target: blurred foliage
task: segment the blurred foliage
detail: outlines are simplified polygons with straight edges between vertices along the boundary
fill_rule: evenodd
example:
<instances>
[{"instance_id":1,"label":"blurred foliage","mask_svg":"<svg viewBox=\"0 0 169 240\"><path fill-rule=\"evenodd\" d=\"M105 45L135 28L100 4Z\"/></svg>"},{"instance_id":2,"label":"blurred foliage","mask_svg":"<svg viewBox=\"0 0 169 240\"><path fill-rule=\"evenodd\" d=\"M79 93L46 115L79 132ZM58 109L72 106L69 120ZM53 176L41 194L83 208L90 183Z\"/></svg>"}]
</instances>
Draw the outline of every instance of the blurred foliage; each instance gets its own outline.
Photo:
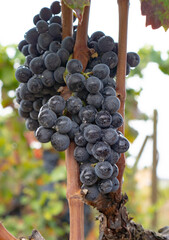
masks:
<instances>
[{"instance_id":1,"label":"blurred foliage","mask_svg":"<svg viewBox=\"0 0 169 240\"><path fill-rule=\"evenodd\" d=\"M0 183L0 218L11 233L16 236L29 235L33 228L38 229L46 239L53 240L63 240L68 236L69 228L65 215L65 210L67 205L66 198L66 187L64 182L66 178L66 171L64 161L64 153L60 153L60 159L59 166L53 170L51 174L47 174L44 169L42 159L43 149L50 149L52 145L46 144L36 147L37 142L32 133L26 131L24 120L19 117L17 111L17 105L14 100L15 96L14 91L17 87L18 83L15 78L15 69L24 62L24 57L20 54L15 46L8 46L4 47L0 46L0 79L2 82L2 102L0 122ZM128 208L131 214L137 220L145 222L143 205L141 199L145 200L148 195L142 196L143 192L138 191L134 177L133 169L126 168L124 179L124 188L128 195L130 200L128 204ZM127 88L126 113L126 136L132 143L138 135L137 131L128 125L128 121L134 119L139 119L146 120L147 116L139 111L137 99L142 89L136 91L131 88ZM129 78L138 75L143 78L142 71L150 61L154 61L158 63L161 70L168 74L169 70L169 60L162 61L161 52L156 52L152 47L148 48L146 47L139 51L141 63L136 69L131 71ZM10 107L11 109L10 114L4 114L4 110ZM95 232L92 238L94 240Z\"/></svg>"}]
</instances>

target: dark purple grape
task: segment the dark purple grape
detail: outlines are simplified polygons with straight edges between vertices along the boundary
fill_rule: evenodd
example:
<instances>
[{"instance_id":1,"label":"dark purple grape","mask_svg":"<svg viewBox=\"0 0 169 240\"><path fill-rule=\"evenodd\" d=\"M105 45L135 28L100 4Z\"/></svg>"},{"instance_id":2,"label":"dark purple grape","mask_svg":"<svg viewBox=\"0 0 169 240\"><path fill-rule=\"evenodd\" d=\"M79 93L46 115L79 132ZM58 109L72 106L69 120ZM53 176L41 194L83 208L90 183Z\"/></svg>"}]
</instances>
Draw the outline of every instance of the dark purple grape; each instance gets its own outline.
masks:
<instances>
[{"instance_id":1,"label":"dark purple grape","mask_svg":"<svg viewBox=\"0 0 169 240\"><path fill-rule=\"evenodd\" d=\"M127 63L131 66L129 67L134 67L138 66L138 65L140 62L140 58L138 54L134 52L128 52L127 55Z\"/></svg>"},{"instance_id":2,"label":"dark purple grape","mask_svg":"<svg viewBox=\"0 0 169 240\"><path fill-rule=\"evenodd\" d=\"M46 128L53 128L51 127L55 126L57 118L56 114L53 111L49 109L45 109L45 110L39 112L38 119L39 122L41 126L45 127Z\"/></svg>"},{"instance_id":3,"label":"dark purple grape","mask_svg":"<svg viewBox=\"0 0 169 240\"><path fill-rule=\"evenodd\" d=\"M100 50L100 51L105 52L112 51L114 47L114 40L109 36L104 36L100 38L98 42L98 46Z\"/></svg>"},{"instance_id":4,"label":"dark purple grape","mask_svg":"<svg viewBox=\"0 0 169 240\"><path fill-rule=\"evenodd\" d=\"M46 143L50 141L52 136L54 133L55 132L54 129L45 128L41 126L36 130L35 136L39 142L44 143Z\"/></svg>"},{"instance_id":5,"label":"dark purple grape","mask_svg":"<svg viewBox=\"0 0 169 240\"><path fill-rule=\"evenodd\" d=\"M111 145L115 144L118 140L119 136L118 137L117 131L112 128L106 128L108 129L104 129L103 132L102 140L110 145Z\"/></svg>"},{"instance_id":6,"label":"dark purple grape","mask_svg":"<svg viewBox=\"0 0 169 240\"><path fill-rule=\"evenodd\" d=\"M55 14L59 14L61 12L61 8L60 3L59 1L55 1L51 4L50 8L52 13Z\"/></svg>"},{"instance_id":7,"label":"dark purple grape","mask_svg":"<svg viewBox=\"0 0 169 240\"><path fill-rule=\"evenodd\" d=\"M95 117L95 121L98 126L102 128L106 128L110 126L112 121L112 118L109 112L104 110L101 110L101 111L97 113Z\"/></svg>"},{"instance_id":8,"label":"dark purple grape","mask_svg":"<svg viewBox=\"0 0 169 240\"><path fill-rule=\"evenodd\" d=\"M101 130L99 126L93 124L89 124L86 128L85 126L84 133L84 138L85 138L87 142L91 143L95 143L97 141L101 139Z\"/></svg>"},{"instance_id":9,"label":"dark purple grape","mask_svg":"<svg viewBox=\"0 0 169 240\"><path fill-rule=\"evenodd\" d=\"M100 63L100 64L95 65L92 71L93 71L93 75L98 78L102 80L103 79L107 77L110 73L110 71L109 67L105 64Z\"/></svg>"},{"instance_id":10,"label":"dark purple grape","mask_svg":"<svg viewBox=\"0 0 169 240\"><path fill-rule=\"evenodd\" d=\"M89 201L93 201L97 200L100 194L99 192L96 184L95 184L91 186L82 185L81 189L82 189L83 194L85 194L85 199Z\"/></svg>"},{"instance_id":11,"label":"dark purple grape","mask_svg":"<svg viewBox=\"0 0 169 240\"><path fill-rule=\"evenodd\" d=\"M72 74L75 73L81 73L83 69L83 66L81 62L77 59L72 59L68 61L66 67L67 71Z\"/></svg>"},{"instance_id":12,"label":"dark purple grape","mask_svg":"<svg viewBox=\"0 0 169 240\"><path fill-rule=\"evenodd\" d=\"M55 127L56 131L58 131L60 133L65 134L69 132L71 130L72 126L72 122L70 118L66 116L61 116L56 120Z\"/></svg>"},{"instance_id":13,"label":"dark purple grape","mask_svg":"<svg viewBox=\"0 0 169 240\"><path fill-rule=\"evenodd\" d=\"M57 132L53 134L51 138L51 143L54 148L58 151L64 151L68 148L70 144L70 140L68 136L69 135L63 134L61 134Z\"/></svg>"},{"instance_id":14,"label":"dark purple grape","mask_svg":"<svg viewBox=\"0 0 169 240\"><path fill-rule=\"evenodd\" d=\"M113 187L113 183L112 183L111 179L103 179L105 180L100 180L98 184L98 189L101 194L107 194L111 192Z\"/></svg>"},{"instance_id":15,"label":"dark purple grape","mask_svg":"<svg viewBox=\"0 0 169 240\"><path fill-rule=\"evenodd\" d=\"M41 9L39 14L41 19L45 21L47 21L52 17L52 13L50 9L46 7L45 7Z\"/></svg>"},{"instance_id":16,"label":"dark purple grape","mask_svg":"<svg viewBox=\"0 0 169 240\"><path fill-rule=\"evenodd\" d=\"M68 112L74 115L74 114L78 114L83 105L81 100L80 99L80 98L72 96L67 100L66 104L67 108L67 110Z\"/></svg>"},{"instance_id":17,"label":"dark purple grape","mask_svg":"<svg viewBox=\"0 0 169 240\"><path fill-rule=\"evenodd\" d=\"M120 135L119 134L119 138L117 142L113 145L112 144L112 149L117 152L119 153L123 153L127 151L128 150L130 145L129 142L124 136Z\"/></svg>"},{"instance_id":18,"label":"dark purple grape","mask_svg":"<svg viewBox=\"0 0 169 240\"><path fill-rule=\"evenodd\" d=\"M110 154L111 154L111 150L110 146L106 143L102 141L98 141L100 142L96 142L93 147L92 149L92 153L94 157L100 161L102 161L108 158L109 158Z\"/></svg>"},{"instance_id":19,"label":"dark purple grape","mask_svg":"<svg viewBox=\"0 0 169 240\"><path fill-rule=\"evenodd\" d=\"M88 167L84 168L80 175L80 181L84 184L88 186L94 185L97 181L98 179L97 174L96 176L95 171L93 167L91 166L92 167L86 166Z\"/></svg>"},{"instance_id":20,"label":"dark purple grape","mask_svg":"<svg viewBox=\"0 0 169 240\"><path fill-rule=\"evenodd\" d=\"M74 151L74 157L77 162L82 163L86 162L88 160L89 156L89 155L85 147L83 147L77 146Z\"/></svg>"},{"instance_id":21,"label":"dark purple grape","mask_svg":"<svg viewBox=\"0 0 169 240\"><path fill-rule=\"evenodd\" d=\"M97 176L101 179L107 179L111 177L113 173L113 168L111 164L109 162L105 161L103 162L98 162L95 167L95 172Z\"/></svg>"},{"instance_id":22,"label":"dark purple grape","mask_svg":"<svg viewBox=\"0 0 169 240\"><path fill-rule=\"evenodd\" d=\"M56 95L50 98L48 103L49 109L50 109L56 113L56 114L61 113L62 113L62 112L64 109L66 105L66 103L64 99L62 99L64 98L58 95Z\"/></svg>"}]
</instances>

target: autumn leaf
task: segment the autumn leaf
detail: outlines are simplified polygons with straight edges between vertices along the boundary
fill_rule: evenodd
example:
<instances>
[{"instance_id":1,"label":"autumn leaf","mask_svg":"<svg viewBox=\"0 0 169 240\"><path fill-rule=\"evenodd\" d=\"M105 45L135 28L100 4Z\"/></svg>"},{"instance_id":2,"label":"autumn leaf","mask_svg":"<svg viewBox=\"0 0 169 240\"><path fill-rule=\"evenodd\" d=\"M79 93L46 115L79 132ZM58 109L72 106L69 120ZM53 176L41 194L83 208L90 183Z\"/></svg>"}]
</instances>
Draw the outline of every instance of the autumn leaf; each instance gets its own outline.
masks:
<instances>
[{"instance_id":1,"label":"autumn leaf","mask_svg":"<svg viewBox=\"0 0 169 240\"><path fill-rule=\"evenodd\" d=\"M78 18L80 23L82 22L84 9L85 6L89 6L90 4L90 0L64 0L64 2L68 7L72 9L76 12L77 18Z\"/></svg>"},{"instance_id":2,"label":"autumn leaf","mask_svg":"<svg viewBox=\"0 0 169 240\"><path fill-rule=\"evenodd\" d=\"M141 0L141 13L146 16L146 26L151 25L152 27L152 29L156 29L162 26L164 27L165 31L169 28L169 4L168 0Z\"/></svg>"}]
</instances>

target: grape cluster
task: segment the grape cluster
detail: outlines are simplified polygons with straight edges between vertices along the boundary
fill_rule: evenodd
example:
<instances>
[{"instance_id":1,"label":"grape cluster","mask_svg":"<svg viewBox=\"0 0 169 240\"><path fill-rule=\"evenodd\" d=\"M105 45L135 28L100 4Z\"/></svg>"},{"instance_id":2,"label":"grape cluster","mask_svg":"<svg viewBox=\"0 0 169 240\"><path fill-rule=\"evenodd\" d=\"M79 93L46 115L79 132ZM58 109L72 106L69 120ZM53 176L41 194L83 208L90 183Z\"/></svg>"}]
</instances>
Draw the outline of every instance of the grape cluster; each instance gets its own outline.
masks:
<instances>
[{"instance_id":1,"label":"grape cluster","mask_svg":"<svg viewBox=\"0 0 169 240\"><path fill-rule=\"evenodd\" d=\"M42 8L39 13L34 17L33 21L36 26L25 33L25 39L19 43L18 48L26 57L25 63L17 69L15 75L20 84L16 91L16 100L19 105L18 111L20 116L25 118L27 130L34 131L36 137L39 142L44 143L51 142L52 146L58 151L65 151L69 146L71 141L75 142L74 158L80 164L80 180L82 184L82 189L87 189L86 200L93 201L101 194L106 194L117 191L119 187L117 163L121 154L127 151L129 147L129 142L118 129L123 123L123 119L118 111L120 107L120 102L116 95L116 83L113 77L115 76L118 62L118 46L110 36L106 36L103 32L98 31L92 34L88 41L88 47L94 49L95 53L89 61L84 73L82 63L78 60L70 57L73 51L76 35L75 29L73 37L67 37L62 40L62 29L60 13L60 3L56 1L51 4L50 8ZM127 67L126 74L129 73L130 67L136 67L139 62L139 56L135 53L131 52L127 54ZM65 85L72 94L66 101L61 95L61 90Z\"/></svg>"}]
</instances>

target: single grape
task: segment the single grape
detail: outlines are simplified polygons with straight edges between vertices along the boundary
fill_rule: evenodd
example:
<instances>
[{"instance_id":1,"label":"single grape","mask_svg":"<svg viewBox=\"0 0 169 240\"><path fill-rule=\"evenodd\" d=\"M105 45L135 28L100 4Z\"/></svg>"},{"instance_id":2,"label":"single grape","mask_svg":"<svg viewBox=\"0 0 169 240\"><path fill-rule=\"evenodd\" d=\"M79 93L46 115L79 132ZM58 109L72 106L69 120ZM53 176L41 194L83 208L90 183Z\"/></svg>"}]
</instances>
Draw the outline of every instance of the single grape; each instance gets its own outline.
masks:
<instances>
[{"instance_id":1,"label":"single grape","mask_svg":"<svg viewBox=\"0 0 169 240\"><path fill-rule=\"evenodd\" d=\"M88 105L86 106L81 108L80 112L79 113L79 117L83 122L87 122L90 123L94 122L95 118L95 113L96 115L97 111L93 106Z\"/></svg>"},{"instance_id":2,"label":"single grape","mask_svg":"<svg viewBox=\"0 0 169 240\"><path fill-rule=\"evenodd\" d=\"M96 77L92 76L90 77L86 80L85 86L88 91L93 94L98 93L101 89L102 84L101 83L100 79Z\"/></svg>"},{"instance_id":3,"label":"single grape","mask_svg":"<svg viewBox=\"0 0 169 240\"><path fill-rule=\"evenodd\" d=\"M84 168L80 175L80 181L84 184L88 186L90 186L96 183L98 179L97 174L96 176L95 171L93 167L86 166L88 167Z\"/></svg>"},{"instance_id":4,"label":"single grape","mask_svg":"<svg viewBox=\"0 0 169 240\"><path fill-rule=\"evenodd\" d=\"M68 112L74 115L74 114L78 114L83 105L81 99L77 97L71 96L67 101L66 103L67 109Z\"/></svg>"},{"instance_id":5,"label":"single grape","mask_svg":"<svg viewBox=\"0 0 169 240\"><path fill-rule=\"evenodd\" d=\"M75 73L81 73L83 69L83 66L81 62L77 59L72 59L68 61L66 65L66 68L68 72L72 74Z\"/></svg>"},{"instance_id":6,"label":"single grape","mask_svg":"<svg viewBox=\"0 0 169 240\"><path fill-rule=\"evenodd\" d=\"M66 49L70 54L73 52L74 44L74 39L73 38L68 36L69 37L66 37L62 40L61 47Z\"/></svg>"},{"instance_id":7,"label":"single grape","mask_svg":"<svg viewBox=\"0 0 169 240\"><path fill-rule=\"evenodd\" d=\"M55 69L61 65L61 61L59 57L56 53L49 53L45 58L44 63L46 67L49 71L52 71L57 70Z\"/></svg>"},{"instance_id":8,"label":"single grape","mask_svg":"<svg viewBox=\"0 0 169 240\"><path fill-rule=\"evenodd\" d=\"M111 145L115 144L118 140L119 136L118 137L117 131L112 128L107 128L103 130L103 133L102 140L110 145Z\"/></svg>"},{"instance_id":9,"label":"single grape","mask_svg":"<svg viewBox=\"0 0 169 240\"><path fill-rule=\"evenodd\" d=\"M109 162L105 161L103 162L98 162L95 167L95 172L97 176L101 179L107 179L111 177L113 173L113 168L111 164Z\"/></svg>"},{"instance_id":10,"label":"single grape","mask_svg":"<svg viewBox=\"0 0 169 240\"><path fill-rule=\"evenodd\" d=\"M66 105L66 103L64 99L62 99L64 98L58 95L56 95L50 98L48 103L49 109L50 109L56 113L56 114L61 113L62 113L62 112L64 109Z\"/></svg>"},{"instance_id":11,"label":"single grape","mask_svg":"<svg viewBox=\"0 0 169 240\"><path fill-rule=\"evenodd\" d=\"M116 192L119 188L120 184L118 179L115 177L112 183L113 183L112 191L110 192Z\"/></svg>"},{"instance_id":12,"label":"single grape","mask_svg":"<svg viewBox=\"0 0 169 240\"><path fill-rule=\"evenodd\" d=\"M46 69L47 70L43 71L42 76L42 82L46 87L50 87L54 86L55 81L53 72Z\"/></svg>"},{"instance_id":13,"label":"single grape","mask_svg":"<svg viewBox=\"0 0 169 240\"><path fill-rule=\"evenodd\" d=\"M117 152L119 153L123 153L127 151L128 150L130 145L129 142L124 136L120 135L119 134L119 138L117 142L113 145L112 144L112 149Z\"/></svg>"},{"instance_id":14,"label":"single grape","mask_svg":"<svg viewBox=\"0 0 169 240\"><path fill-rule=\"evenodd\" d=\"M70 140L68 136L69 135L63 134L61 134L57 132L53 134L51 138L51 143L54 148L58 151L64 151L68 148L70 144Z\"/></svg>"},{"instance_id":15,"label":"single grape","mask_svg":"<svg viewBox=\"0 0 169 240\"><path fill-rule=\"evenodd\" d=\"M115 96L107 96L104 101L102 105L103 109L106 110L112 114L119 110L120 106L120 100Z\"/></svg>"},{"instance_id":16,"label":"single grape","mask_svg":"<svg viewBox=\"0 0 169 240\"><path fill-rule=\"evenodd\" d=\"M101 110L101 111L97 113L95 117L95 121L98 126L102 128L106 128L109 127L112 121L112 118L109 112L105 110Z\"/></svg>"},{"instance_id":17,"label":"single grape","mask_svg":"<svg viewBox=\"0 0 169 240\"><path fill-rule=\"evenodd\" d=\"M38 35L39 35L35 27L33 28L32 28L26 32L24 38L25 36L25 39L28 43L36 45L34 44L36 44L38 39Z\"/></svg>"},{"instance_id":18,"label":"single grape","mask_svg":"<svg viewBox=\"0 0 169 240\"><path fill-rule=\"evenodd\" d=\"M38 44L41 49L46 50L47 50L50 44L53 40L53 37L47 32L43 33L41 33L38 38Z\"/></svg>"},{"instance_id":19,"label":"single grape","mask_svg":"<svg viewBox=\"0 0 169 240\"><path fill-rule=\"evenodd\" d=\"M104 36L100 38L98 42L98 46L100 50L100 51L105 52L112 51L114 47L114 40L109 36Z\"/></svg>"},{"instance_id":20,"label":"single grape","mask_svg":"<svg viewBox=\"0 0 169 240\"><path fill-rule=\"evenodd\" d=\"M127 55L127 63L131 66L129 67L134 67L138 66L138 65L140 62L140 58L138 54L134 52L128 52Z\"/></svg>"},{"instance_id":21,"label":"single grape","mask_svg":"<svg viewBox=\"0 0 169 240\"><path fill-rule=\"evenodd\" d=\"M43 88L43 84L41 78L34 76L33 77L29 79L27 84L28 90L32 93L37 94L35 93L39 93L41 92Z\"/></svg>"},{"instance_id":22,"label":"single grape","mask_svg":"<svg viewBox=\"0 0 169 240\"><path fill-rule=\"evenodd\" d=\"M123 125L123 118L121 114L117 112L116 112L112 114L112 121L111 126L112 124L113 128L118 128Z\"/></svg>"},{"instance_id":23,"label":"single grape","mask_svg":"<svg viewBox=\"0 0 169 240\"><path fill-rule=\"evenodd\" d=\"M87 142L82 133L81 132L77 132L76 134L75 132L74 142L75 142L77 146L83 147L86 146Z\"/></svg>"},{"instance_id":24,"label":"single grape","mask_svg":"<svg viewBox=\"0 0 169 240\"><path fill-rule=\"evenodd\" d=\"M47 31L48 31L48 25L46 21L42 20L41 20L37 22L36 25L36 29L38 32L39 33L43 33Z\"/></svg>"},{"instance_id":25,"label":"single grape","mask_svg":"<svg viewBox=\"0 0 169 240\"><path fill-rule=\"evenodd\" d=\"M113 187L113 183L112 183L111 179L103 179L105 180L100 180L98 184L98 189L101 194L107 194L111 192Z\"/></svg>"},{"instance_id":26,"label":"single grape","mask_svg":"<svg viewBox=\"0 0 169 240\"><path fill-rule=\"evenodd\" d=\"M101 64L98 64L94 66L92 72L93 70L93 75L98 78L102 80L103 79L107 77L110 73L110 71L109 67L105 64L99 63Z\"/></svg>"},{"instance_id":27,"label":"single grape","mask_svg":"<svg viewBox=\"0 0 169 240\"><path fill-rule=\"evenodd\" d=\"M84 84L85 78L82 74L78 73L73 73L75 74L70 75L68 78L66 83L68 88L69 88L70 91L75 92L79 92L83 90L84 88Z\"/></svg>"},{"instance_id":28,"label":"single grape","mask_svg":"<svg viewBox=\"0 0 169 240\"><path fill-rule=\"evenodd\" d=\"M82 188L82 191L85 195L85 199L89 201L93 201L97 200L100 194L99 192L96 184L95 184L91 186L82 185L81 190Z\"/></svg>"},{"instance_id":29,"label":"single grape","mask_svg":"<svg viewBox=\"0 0 169 240\"><path fill-rule=\"evenodd\" d=\"M55 14L59 14L61 12L61 8L60 3L59 1L55 1L51 4L50 8L52 13Z\"/></svg>"},{"instance_id":30,"label":"single grape","mask_svg":"<svg viewBox=\"0 0 169 240\"><path fill-rule=\"evenodd\" d=\"M19 69L18 67L15 73L15 78L16 76L17 81L24 83L25 83L31 78L32 74L32 73L29 68L28 68L24 66L20 66Z\"/></svg>"},{"instance_id":31,"label":"single grape","mask_svg":"<svg viewBox=\"0 0 169 240\"><path fill-rule=\"evenodd\" d=\"M42 126L41 126L36 130L35 135L35 136L39 142L43 143L47 143L47 142L51 141L51 138L55 131L54 130L54 129L45 128Z\"/></svg>"},{"instance_id":32,"label":"single grape","mask_svg":"<svg viewBox=\"0 0 169 240\"><path fill-rule=\"evenodd\" d=\"M42 58L40 57L35 57L35 59L34 57L30 63L30 70L35 74L41 74L45 69L44 62Z\"/></svg>"},{"instance_id":33,"label":"single grape","mask_svg":"<svg viewBox=\"0 0 169 240\"><path fill-rule=\"evenodd\" d=\"M45 127L46 128L53 128L51 127L55 126L57 118L56 114L53 111L49 109L45 109L45 110L39 112L38 119L39 122L41 126Z\"/></svg>"},{"instance_id":34,"label":"single grape","mask_svg":"<svg viewBox=\"0 0 169 240\"><path fill-rule=\"evenodd\" d=\"M101 139L101 131L100 127L97 127L99 126L93 124L89 124L86 128L85 126L84 133L84 138L85 138L87 142L91 143L95 143L97 141Z\"/></svg>"},{"instance_id":35,"label":"single grape","mask_svg":"<svg viewBox=\"0 0 169 240\"><path fill-rule=\"evenodd\" d=\"M47 21L52 17L52 13L50 9L46 7L45 7L41 9L39 15L42 20Z\"/></svg>"},{"instance_id":36,"label":"single grape","mask_svg":"<svg viewBox=\"0 0 169 240\"><path fill-rule=\"evenodd\" d=\"M70 118L66 116L60 116L56 121L55 127L56 131L58 131L60 133L65 134L69 132L71 130L72 126L72 122Z\"/></svg>"},{"instance_id":37,"label":"single grape","mask_svg":"<svg viewBox=\"0 0 169 240\"><path fill-rule=\"evenodd\" d=\"M25 124L26 124L26 128L30 131L36 131L36 130L39 126L39 125L38 121L34 120L30 118L27 118Z\"/></svg>"},{"instance_id":38,"label":"single grape","mask_svg":"<svg viewBox=\"0 0 169 240\"><path fill-rule=\"evenodd\" d=\"M110 154L111 154L111 150L110 146L106 143L102 141L98 141L100 142L96 142L93 147L92 149L92 153L94 157L100 161L102 161L108 158L109 158Z\"/></svg>"},{"instance_id":39,"label":"single grape","mask_svg":"<svg viewBox=\"0 0 169 240\"><path fill-rule=\"evenodd\" d=\"M65 84L63 74L64 76L65 69L66 71L65 67L61 67L63 66L59 67L54 71L54 78L56 82L62 85L64 85Z\"/></svg>"},{"instance_id":40,"label":"single grape","mask_svg":"<svg viewBox=\"0 0 169 240\"><path fill-rule=\"evenodd\" d=\"M20 105L20 109L25 112L31 112L33 108L33 104L32 101L26 100L21 100Z\"/></svg>"},{"instance_id":41,"label":"single grape","mask_svg":"<svg viewBox=\"0 0 169 240\"><path fill-rule=\"evenodd\" d=\"M86 162L88 160L89 156L89 155L85 147L82 147L79 146L75 147L74 153L74 157L77 162L82 163Z\"/></svg>"},{"instance_id":42,"label":"single grape","mask_svg":"<svg viewBox=\"0 0 169 240\"><path fill-rule=\"evenodd\" d=\"M88 94L87 98L87 102L88 104L93 106L97 109L99 109L101 107L104 100L104 99L101 93L99 92L95 94Z\"/></svg>"},{"instance_id":43,"label":"single grape","mask_svg":"<svg viewBox=\"0 0 169 240\"><path fill-rule=\"evenodd\" d=\"M107 65L110 69L112 69L117 66L118 61L118 57L117 54L112 51L108 51L110 52L105 52L102 56L101 58L102 62L103 63Z\"/></svg>"},{"instance_id":44,"label":"single grape","mask_svg":"<svg viewBox=\"0 0 169 240\"><path fill-rule=\"evenodd\" d=\"M101 31L97 31L93 33L90 38L90 41L97 41L102 37L106 35Z\"/></svg>"}]
</instances>

